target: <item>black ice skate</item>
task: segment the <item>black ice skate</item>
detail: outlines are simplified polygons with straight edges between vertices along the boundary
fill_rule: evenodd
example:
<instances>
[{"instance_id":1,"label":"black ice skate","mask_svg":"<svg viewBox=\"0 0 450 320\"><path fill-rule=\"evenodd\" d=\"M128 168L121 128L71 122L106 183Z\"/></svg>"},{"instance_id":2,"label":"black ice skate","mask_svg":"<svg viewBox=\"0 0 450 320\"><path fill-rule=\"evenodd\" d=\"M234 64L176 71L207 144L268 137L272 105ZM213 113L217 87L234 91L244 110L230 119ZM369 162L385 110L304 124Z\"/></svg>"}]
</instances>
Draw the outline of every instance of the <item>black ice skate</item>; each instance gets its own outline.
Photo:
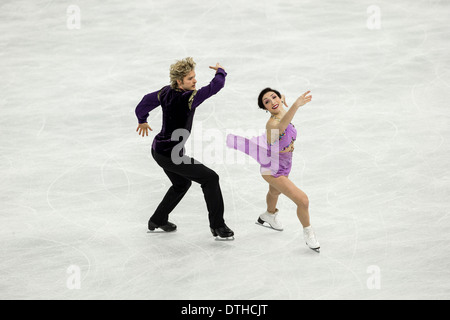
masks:
<instances>
[{"instance_id":1,"label":"black ice skate","mask_svg":"<svg viewBox=\"0 0 450 320\"><path fill-rule=\"evenodd\" d=\"M158 228L161 229L165 232L171 232L176 231L177 227L176 225L170 222L168 222L164 225L158 225L154 223L151 221L149 221L148 224L148 229L153 232L153 231L157 232L159 232L154 230Z\"/></svg>"},{"instance_id":2,"label":"black ice skate","mask_svg":"<svg viewBox=\"0 0 450 320\"><path fill-rule=\"evenodd\" d=\"M211 228L211 231L216 240L226 241L233 240L234 240L234 232L225 225L223 226L215 229Z\"/></svg>"}]
</instances>

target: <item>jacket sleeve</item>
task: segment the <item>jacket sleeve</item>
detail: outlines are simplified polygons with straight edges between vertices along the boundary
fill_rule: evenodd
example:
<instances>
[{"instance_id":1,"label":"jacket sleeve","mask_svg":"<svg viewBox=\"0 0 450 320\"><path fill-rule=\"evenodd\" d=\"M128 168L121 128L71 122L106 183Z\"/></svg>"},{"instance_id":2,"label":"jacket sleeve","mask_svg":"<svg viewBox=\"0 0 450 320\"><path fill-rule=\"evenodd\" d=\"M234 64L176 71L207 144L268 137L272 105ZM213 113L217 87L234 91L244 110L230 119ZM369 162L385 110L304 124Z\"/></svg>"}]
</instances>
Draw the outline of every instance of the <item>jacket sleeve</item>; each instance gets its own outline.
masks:
<instances>
[{"instance_id":1,"label":"jacket sleeve","mask_svg":"<svg viewBox=\"0 0 450 320\"><path fill-rule=\"evenodd\" d=\"M139 124L140 123L146 123L150 112L151 111L160 105L160 100L159 102L158 95L159 91L155 91L144 96L140 103L136 106L135 113L138 119Z\"/></svg>"},{"instance_id":2,"label":"jacket sleeve","mask_svg":"<svg viewBox=\"0 0 450 320\"><path fill-rule=\"evenodd\" d=\"M191 96L190 106L194 109L207 99L213 95L217 93L224 87L225 83L225 78L227 74L223 68L219 68L216 73L209 85L203 87L197 91L194 91Z\"/></svg>"}]
</instances>

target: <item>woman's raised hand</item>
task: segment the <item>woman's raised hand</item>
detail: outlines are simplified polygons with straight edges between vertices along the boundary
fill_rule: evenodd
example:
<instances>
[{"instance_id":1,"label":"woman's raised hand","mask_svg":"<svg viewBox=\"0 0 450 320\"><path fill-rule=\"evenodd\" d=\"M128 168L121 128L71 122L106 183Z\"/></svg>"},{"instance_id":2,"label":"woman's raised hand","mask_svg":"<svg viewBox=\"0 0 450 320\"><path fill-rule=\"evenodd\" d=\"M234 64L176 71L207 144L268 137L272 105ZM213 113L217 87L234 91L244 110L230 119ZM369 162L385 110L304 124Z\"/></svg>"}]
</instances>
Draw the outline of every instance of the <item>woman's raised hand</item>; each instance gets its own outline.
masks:
<instances>
[{"instance_id":1,"label":"woman's raised hand","mask_svg":"<svg viewBox=\"0 0 450 320\"><path fill-rule=\"evenodd\" d=\"M307 91L296 100L293 105L294 106L300 107L311 101L312 97L312 95L307 95L311 92L309 91Z\"/></svg>"}]
</instances>

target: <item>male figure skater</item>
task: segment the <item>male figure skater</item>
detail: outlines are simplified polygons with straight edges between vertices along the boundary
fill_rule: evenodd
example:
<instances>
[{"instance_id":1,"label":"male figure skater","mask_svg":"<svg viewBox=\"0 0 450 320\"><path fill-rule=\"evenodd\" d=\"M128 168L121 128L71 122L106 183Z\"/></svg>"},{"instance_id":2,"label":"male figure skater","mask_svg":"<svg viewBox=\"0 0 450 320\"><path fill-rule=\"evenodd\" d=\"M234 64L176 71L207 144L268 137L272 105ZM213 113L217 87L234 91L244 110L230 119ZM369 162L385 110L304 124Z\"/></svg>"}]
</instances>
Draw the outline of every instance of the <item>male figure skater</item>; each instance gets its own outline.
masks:
<instances>
[{"instance_id":1,"label":"male figure skater","mask_svg":"<svg viewBox=\"0 0 450 320\"><path fill-rule=\"evenodd\" d=\"M221 90L224 86L227 73L218 62L215 67L208 67L217 71L209 85L196 90L195 61L190 57L178 61L170 66L170 85L164 87L160 90L145 95L135 111L139 124L136 130L141 137L148 136L148 130L153 131L147 122L150 111L161 105L163 113L162 126L161 132L155 136L152 147L152 156L168 177L172 184L148 223L148 228L152 231L159 228L167 232L176 231L176 225L168 221L168 217L189 189L193 181L200 184L203 192L207 207L210 229L215 239L233 239L234 232L228 228L223 219L224 207L223 199L219 183L219 176L212 170L192 158L185 155L184 145L190 133L196 108L207 99ZM179 141L180 131L183 139Z\"/></svg>"}]
</instances>

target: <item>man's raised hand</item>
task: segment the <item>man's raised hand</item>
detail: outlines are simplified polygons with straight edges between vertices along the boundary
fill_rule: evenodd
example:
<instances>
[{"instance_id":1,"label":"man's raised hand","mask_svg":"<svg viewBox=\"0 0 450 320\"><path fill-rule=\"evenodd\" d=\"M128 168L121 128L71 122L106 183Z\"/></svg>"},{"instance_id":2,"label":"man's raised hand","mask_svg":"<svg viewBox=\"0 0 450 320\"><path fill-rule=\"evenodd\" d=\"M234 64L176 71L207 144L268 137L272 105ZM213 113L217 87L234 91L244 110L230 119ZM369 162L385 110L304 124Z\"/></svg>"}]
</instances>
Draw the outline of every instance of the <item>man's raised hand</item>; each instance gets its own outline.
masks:
<instances>
[{"instance_id":1,"label":"man's raised hand","mask_svg":"<svg viewBox=\"0 0 450 320\"><path fill-rule=\"evenodd\" d=\"M217 62L215 67L211 66L209 66L209 68L217 71L220 67L221 68L224 70L224 68L218 63Z\"/></svg>"}]
</instances>

